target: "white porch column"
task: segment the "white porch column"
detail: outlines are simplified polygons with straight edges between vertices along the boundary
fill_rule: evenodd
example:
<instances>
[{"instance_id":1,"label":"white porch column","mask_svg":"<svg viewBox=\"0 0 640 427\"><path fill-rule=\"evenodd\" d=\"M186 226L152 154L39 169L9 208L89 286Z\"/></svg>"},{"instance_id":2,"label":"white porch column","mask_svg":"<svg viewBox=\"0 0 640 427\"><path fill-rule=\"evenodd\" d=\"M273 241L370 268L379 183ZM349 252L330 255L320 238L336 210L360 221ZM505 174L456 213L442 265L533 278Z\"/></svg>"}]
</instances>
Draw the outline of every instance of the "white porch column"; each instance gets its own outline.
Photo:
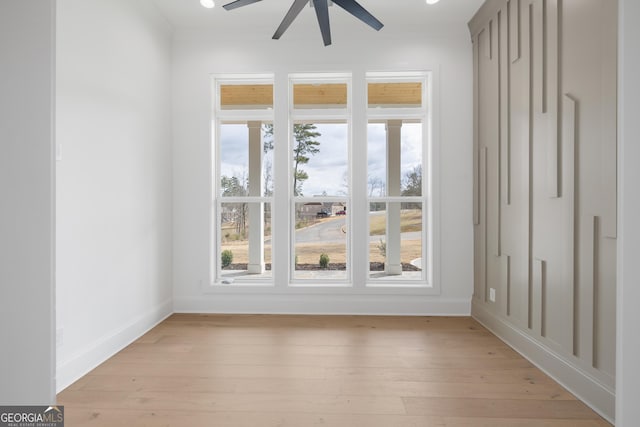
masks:
<instances>
[{"instance_id":1,"label":"white porch column","mask_svg":"<svg viewBox=\"0 0 640 427\"><path fill-rule=\"evenodd\" d=\"M401 196L401 134L402 120L388 120L386 125L387 131L387 142L386 146L387 162L387 193L389 197L394 197ZM389 275L402 275L401 254L401 249L400 214L401 208L400 203L388 203L387 210L386 233L386 250L385 273Z\"/></svg>"},{"instance_id":2,"label":"white porch column","mask_svg":"<svg viewBox=\"0 0 640 427\"><path fill-rule=\"evenodd\" d=\"M249 248L248 273L253 274L261 274L265 271L264 254L264 214L263 203L250 203L248 207L249 215ZM249 141L248 147L249 161L249 196L258 197L262 197L262 168L263 150L261 136L261 127L262 123L259 121L248 121Z\"/></svg>"}]
</instances>

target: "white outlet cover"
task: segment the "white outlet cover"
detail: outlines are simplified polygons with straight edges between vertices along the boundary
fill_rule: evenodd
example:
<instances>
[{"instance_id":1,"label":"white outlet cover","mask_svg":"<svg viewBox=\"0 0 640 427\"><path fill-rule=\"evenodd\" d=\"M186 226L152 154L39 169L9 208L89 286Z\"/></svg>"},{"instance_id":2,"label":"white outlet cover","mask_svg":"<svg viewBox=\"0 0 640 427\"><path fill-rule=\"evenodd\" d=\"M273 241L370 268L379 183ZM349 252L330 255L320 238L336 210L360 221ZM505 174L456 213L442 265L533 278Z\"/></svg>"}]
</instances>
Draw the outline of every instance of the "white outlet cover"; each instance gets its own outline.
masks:
<instances>
[{"instance_id":1,"label":"white outlet cover","mask_svg":"<svg viewBox=\"0 0 640 427\"><path fill-rule=\"evenodd\" d=\"M495 288L490 288L489 297L489 298L491 302L495 302L496 300L496 292Z\"/></svg>"}]
</instances>

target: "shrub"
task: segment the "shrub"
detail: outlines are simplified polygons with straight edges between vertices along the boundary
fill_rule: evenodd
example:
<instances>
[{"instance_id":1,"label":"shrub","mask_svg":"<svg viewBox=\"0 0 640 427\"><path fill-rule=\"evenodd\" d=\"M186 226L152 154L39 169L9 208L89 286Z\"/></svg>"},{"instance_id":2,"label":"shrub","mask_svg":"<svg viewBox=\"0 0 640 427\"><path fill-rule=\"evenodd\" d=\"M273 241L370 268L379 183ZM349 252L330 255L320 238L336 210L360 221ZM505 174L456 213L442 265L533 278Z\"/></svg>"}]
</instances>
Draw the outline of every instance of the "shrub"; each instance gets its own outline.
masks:
<instances>
[{"instance_id":1,"label":"shrub","mask_svg":"<svg viewBox=\"0 0 640 427\"><path fill-rule=\"evenodd\" d=\"M320 256L319 262L320 266L321 267L326 269L328 267L329 261L330 260L328 255L324 253L323 252Z\"/></svg>"},{"instance_id":2,"label":"shrub","mask_svg":"<svg viewBox=\"0 0 640 427\"><path fill-rule=\"evenodd\" d=\"M221 256L222 268L224 268L230 265L233 261L233 254L231 250L226 250L222 251Z\"/></svg>"},{"instance_id":3,"label":"shrub","mask_svg":"<svg viewBox=\"0 0 640 427\"><path fill-rule=\"evenodd\" d=\"M380 241L377 247L381 255L386 258L386 242L382 239L380 239Z\"/></svg>"}]
</instances>

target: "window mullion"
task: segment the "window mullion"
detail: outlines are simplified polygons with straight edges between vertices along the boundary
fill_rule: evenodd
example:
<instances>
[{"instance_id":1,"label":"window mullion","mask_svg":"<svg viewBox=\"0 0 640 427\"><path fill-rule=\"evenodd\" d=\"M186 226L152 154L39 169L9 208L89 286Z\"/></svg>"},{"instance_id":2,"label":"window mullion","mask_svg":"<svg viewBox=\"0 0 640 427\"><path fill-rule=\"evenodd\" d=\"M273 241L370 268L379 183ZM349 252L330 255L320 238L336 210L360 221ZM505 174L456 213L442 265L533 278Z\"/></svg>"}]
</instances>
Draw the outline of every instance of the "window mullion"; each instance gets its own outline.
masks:
<instances>
[{"instance_id":1,"label":"window mullion","mask_svg":"<svg viewBox=\"0 0 640 427\"><path fill-rule=\"evenodd\" d=\"M351 252L352 256L353 288L365 289L369 270L369 262L368 258L369 248L369 241L368 218L369 208L367 198L367 110L367 84L364 72L354 72L352 83L352 143L351 150L352 186L351 190L353 207L349 218L352 231L352 243Z\"/></svg>"},{"instance_id":2,"label":"window mullion","mask_svg":"<svg viewBox=\"0 0 640 427\"><path fill-rule=\"evenodd\" d=\"M273 174L274 184L272 225L273 229L272 236L272 258L274 286L278 288L286 288L290 280L290 253L289 249L290 243L290 206L289 193L290 189L289 180L290 167L289 116L289 87L288 76L282 72L275 75L274 90L274 163Z\"/></svg>"}]
</instances>

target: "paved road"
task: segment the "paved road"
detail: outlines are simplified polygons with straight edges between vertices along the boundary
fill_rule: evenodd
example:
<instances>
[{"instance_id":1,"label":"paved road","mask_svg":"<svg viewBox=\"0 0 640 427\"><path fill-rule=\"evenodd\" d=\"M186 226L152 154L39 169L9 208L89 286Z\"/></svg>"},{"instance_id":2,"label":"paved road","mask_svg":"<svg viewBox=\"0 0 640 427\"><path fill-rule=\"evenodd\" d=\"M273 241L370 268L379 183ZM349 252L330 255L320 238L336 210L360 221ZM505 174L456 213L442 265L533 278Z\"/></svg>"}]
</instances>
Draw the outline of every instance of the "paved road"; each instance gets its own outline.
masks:
<instances>
[{"instance_id":1,"label":"paved road","mask_svg":"<svg viewBox=\"0 0 640 427\"><path fill-rule=\"evenodd\" d=\"M346 223L346 218L343 216L337 216L325 219L321 222L312 226L296 230L296 243L312 243L316 242L337 243L343 242L346 240L346 236L343 230Z\"/></svg>"},{"instance_id":2,"label":"paved road","mask_svg":"<svg viewBox=\"0 0 640 427\"><path fill-rule=\"evenodd\" d=\"M296 230L296 243L341 243L346 241L346 236L343 230L346 223L346 218L337 216L326 219L321 222L312 226ZM421 238L422 232L417 231L415 232L406 232L401 234L402 240L416 240ZM380 235L370 236L370 242L379 242L384 236Z\"/></svg>"}]
</instances>

